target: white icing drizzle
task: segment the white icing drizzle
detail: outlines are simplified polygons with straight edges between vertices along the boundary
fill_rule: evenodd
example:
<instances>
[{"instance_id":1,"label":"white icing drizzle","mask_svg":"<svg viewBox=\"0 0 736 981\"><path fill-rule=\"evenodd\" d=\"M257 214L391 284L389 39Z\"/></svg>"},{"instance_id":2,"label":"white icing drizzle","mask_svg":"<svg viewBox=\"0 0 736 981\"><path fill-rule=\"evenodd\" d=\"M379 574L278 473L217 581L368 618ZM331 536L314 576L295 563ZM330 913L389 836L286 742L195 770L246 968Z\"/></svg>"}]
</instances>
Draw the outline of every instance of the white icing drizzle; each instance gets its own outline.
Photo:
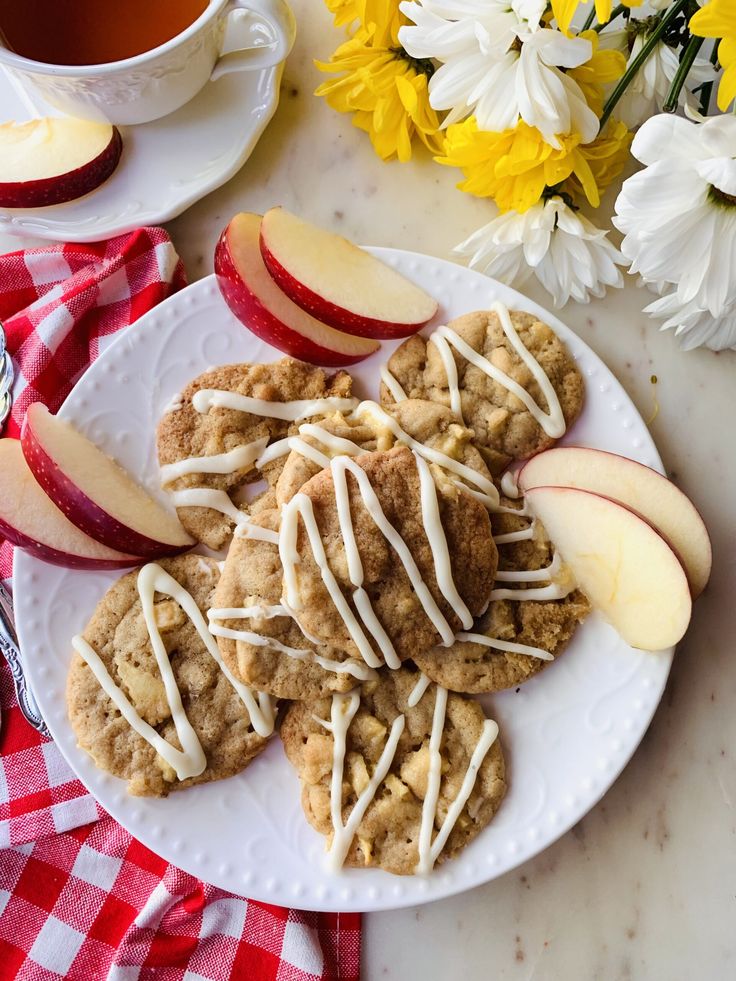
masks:
<instances>
[{"instance_id":1,"label":"white icing drizzle","mask_svg":"<svg viewBox=\"0 0 736 981\"><path fill-rule=\"evenodd\" d=\"M386 517L366 472L348 457L338 457L332 461L331 466L340 522L351 581L362 594L363 570L352 527L352 520L350 516L346 477L346 472L350 471L357 481L364 505L376 525L396 552L409 578L413 588L428 617L441 637L445 646L452 644L454 636L452 629L445 618L426 584L406 543ZM434 554L439 548L438 537L445 534L439 519L436 494L432 480L435 514L425 511L426 494L422 494L422 510L423 522ZM472 622L472 617L456 592L449 568L449 556L446 540L444 545L449 574L441 577L452 582L452 590ZM399 667L398 657L394 666L387 655L386 662L389 667ZM466 618L461 611L457 611L462 621ZM447 597L449 604L453 605L451 597ZM369 628L373 634L373 626L368 622ZM360 608L356 594L356 606ZM427 469L427 476L432 479Z\"/></svg>"},{"instance_id":2,"label":"white icing drizzle","mask_svg":"<svg viewBox=\"0 0 736 981\"><path fill-rule=\"evenodd\" d=\"M214 389L204 389L195 393L192 399L193 408L199 413L204 414L214 407L222 407L255 415L279 419L285 421L295 421L312 416L325 415L332 412L351 412L358 404L358 400L354 398L326 397L321 399L295 400L283 402L254 398L230 391Z\"/></svg>"},{"instance_id":3,"label":"white icing drizzle","mask_svg":"<svg viewBox=\"0 0 736 981\"><path fill-rule=\"evenodd\" d=\"M496 301L491 308L497 315L506 336L514 349L537 381L548 406L548 411L544 411L523 387L484 356L475 351L456 331L444 325L437 328L428 341L437 345L436 339L443 339L450 344L467 360L518 398L525 406L548 436L558 438L564 434L566 427L563 412L555 390L550 380L538 362L524 345L512 323L508 309L504 304ZM448 373L448 386L450 393L451 403L459 398L456 370L453 378ZM438 348L446 368L447 362Z\"/></svg>"},{"instance_id":4,"label":"white icing drizzle","mask_svg":"<svg viewBox=\"0 0 736 981\"><path fill-rule=\"evenodd\" d=\"M241 640L254 646L269 647L298 660L312 660L325 670L338 674L346 673L361 681L373 680L376 676L375 672L362 662L349 658L344 661L339 661L325 657L308 649L294 648L284 644L275 638L249 631L238 630L211 623L215 620L255 618L270 619L280 616L292 617L289 608L279 604L275 605L233 608L211 608L208 612L209 625L210 632L216 636L236 640Z\"/></svg>"},{"instance_id":5,"label":"white icing drizzle","mask_svg":"<svg viewBox=\"0 0 736 981\"><path fill-rule=\"evenodd\" d=\"M431 679L423 673L420 673L418 681L409 696L407 702L408 707L411 708L417 705L431 683Z\"/></svg>"},{"instance_id":6,"label":"white icing drizzle","mask_svg":"<svg viewBox=\"0 0 736 981\"><path fill-rule=\"evenodd\" d=\"M485 757L498 736L498 726L495 721L486 719L483 724L481 736L474 750L458 793L448 810L438 833L431 845L428 856L421 858L416 868L417 874L431 871L458 819L475 785L478 773ZM434 814L431 814L432 822L430 831L434 824ZM424 822L424 808L421 820Z\"/></svg>"},{"instance_id":7,"label":"white icing drizzle","mask_svg":"<svg viewBox=\"0 0 736 981\"><path fill-rule=\"evenodd\" d=\"M343 455L356 456L367 452L354 442L346 438L337 436L328 432L317 424L306 423L299 426L299 435L312 437L328 448L333 455Z\"/></svg>"},{"instance_id":8,"label":"white icing drizzle","mask_svg":"<svg viewBox=\"0 0 736 981\"><path fill-rule=\"evenodd\" d=\"M440 333L436 332L430 339L437 351L443 364L447 379L450 398L450 406L453 412L463 420L461 396L458 379L457 366L448 342Z\"/></svg>"},{"instance_id":9,"label":"white icing drizzle","mask_svg":"<svg viewBox=\"0 0 736 981\"><path fill-rule=\"evenodd\" d=\"M404 430L395 419L376 403L371 401L363 401L355 410L353 414L357 418L373 416L382 425L392 433L398 442L405 444L425 460L453 473L482 492L496 507L500 503L497 489L491 480L459 461L442 452L424 445L413 438ZM479 496L469 488L465 488L475 496Z\"/></svg>"},{"instance_id":10,"label":"white icing drizzle","mask_svg":"<svg viewBox=\"0 0 736 981\"><path fill-rule=\"evenodd\" d=\"M225 491L209 488L188 488L176 491L171 494L172 502L176 508L183 507L198 507L207 508L221 512L236 524L236 533L238 537L244 537L276 544L278 543L279 537L277 532L252 524L247 515L234 505Z\"/></svg>"},{"instance_id":11,"label":"white icing drizzle","mask_svg":"<svg viewBox=\"0 0 736 981\"><path fill-rule=\"evenodd\" d=\"M497 649L503 652L508 652L531 656L544 660L554 660L553 655L543 649L490 637L476 633L469 633L461 632L456 635L456 639L461 642L470 642Z\"/></svg>"},{"instance_id":12,"label":"white icing drizzle","mask_svg":"<svg viewBox=\"0 0 736 981\"><path fill-rule=\"evenodd\" d=\"M200 742L185 713L170 661L156 622L154 601L156 593L167 595L176 601L187 616L214 659L245 705L255 732L264 737L270 735L273 730L275 715L274 706L269 696L259 692L257 702L252 690L238 682L224 664L219 650L199 608L190 593L158 564L150 563L140 569L137 582L142 611L151 645L163 684L178 738L183 748L178 750L161 737L155 729L143 720L128 698L112 678L97 652L80 636L74 636L72 645L92 670L98 682L132 728L141 735L174 770L179 781L201 774L206 766L206 758Z\"/></svg>"},{"instance_id":13,"label":"white icing drizzle","mask_svg":"<svg viewBox=\"0 0 736 981\"><path fill-rule=\"evenodd\" d=\"M180 410L183 406L182 397L181 393L175 393L167 404L164 409L164 414L172 413Z\"/></svg>"},{"instance_id":14,"label":"white icing drizzle","mask_svg":"<svg viewBox=\"0 0 736 981\"><path fill-rule=\"evenodd\" d=\"M114 704L128 724L151 745L154 749L175 771L178 779L182 780L199 775L206 768L206 758L198 739L184 713L178 689L175 704L170 703L172 715L180 743L185 747L183 751L171 746L154 728L144 721L122 690L116 684L98 654L84 638L78 635L72 638L72 645L92 671L101 687ZM169 664L168 668L164 666L161 672L166 687L166 678L173 675Z\"/></svg>"},{"instance_id":15,"label":"white icing drizzle","mask_svg":"<svg viewBox=\"0 0 736 981\"><path fill-rule=\"evenodd\" d=\"M289 440L290 449L295 451L301 455L314 463L322 469L329 467L330 463L330 457L323 453L315 447L308 443L300 437L291 437Z\"/></svg>"},{"instance_id":16,"label":"white icing drizzle","mask_svg":"<svg viewBox=\"0 0 736 981\"><path fill-rule=\"evenodd\" d=\"M312 500L300 492L294 496L282 510L281 531L279 537L279 549L284 575L284 588L285 604L297 614L304 608L299 593L296 569L299 559L297 548L298 516L302 517L315 561L319 569L323 582L351 637L366 664L374 668L381 666L381 661L373 651L367 638L350 608L328 564L326 555L314 514Z\"/></svg>"},{"instance_id":17,"label":"white icing drizzle","mask_svg":"<svg viewBox=\"0 0 736 981\"><path fill-rule=\"evenodd\" d=\"M560 572L562 565L561 559L558 552L555 554L550 565L544 568L536 570L515 571L499 570L496 573L496 581L509 582L535 582L551 580Z\"/></svg>"},{"instance_id":18,"label":"white icing drizzle","mask_svg":"<svg viewBox=\"0 0 736 981\"><path fill-rule=\"evenodd\" d=\"M345 694L335 694L332 699L330 723L317 719L333 736L333 762L330 797L333 837L328 853L328 867L335 872L342 867L356 831L378 788L385 778L393 761L400 737L405 727L405 715L399 715L394 719L384 748L368 783L358 797L346 821L342 817L342 789L348 729L359 707L360 701L359 692L355 691Z\"/></svg>"},{"instance_id":19,"label":"white icing drizzle","mask_svg":"<svg viewBox=\"0 0 736 981\"><path fill-rule=\"evenodd\" d=\"M224 453L201 457L190 457L165 465L161 466L161 482L164 486L185 475L198 473L215 474L230 474L250 466L256 462L268 443L268 436L237 447Z\"/></svg>"},{"instance_id":20,"label":"white icing drizzle","mask_svg":"<svg viewBox=\"0 0 736 981\"><path fill-rule=\"evenodd\" d=\"M381 365L380 370L380 375L381 379L392 396L397 403L406 400L407 396L403 388L399 382L389 369L387 365Z\"/></svg>"},{"instance_id":21,"label":"white icing drizzle","mask_svg":"<svg viewBox=\"0 0 736 981\"><path fill-rule=\"evenodd\" d=\"M440 591L453 609L466 629L472 625L473 617L457 590L453 578L447 539L441 521L437 496L437 489L427 463L416 453L415 456L420 482L420 490L423 522L432 553L436 578Z\"/></svg>"},{"instance_id":22,"label":"white icing drizzle","mask_svg":"<svg viewBox=\"0 0 736 981\"><path fill-rule=\"evenodd\" d=\"M493 536L494 542L498 545L508 544L520 541L529 540L533 539L535 531L535 526L536 522L532 521L526 528L517 531L505 533Z\"/></svg>"},{"instance_id":23,"label":"white icing drizzle","mask_svg":"<svg viewBox=\"0 0 736 981\"><path fill-rule=\"evenodd\" d=\"M317 722L333 735L333 761L330 792L330 805L333 836L328 854L329 866L335 872L342 866L356 832L378 788L387 775L395 756L399 740L406 724L406 717L403 713L394 719L385 745L368 783L358 797L346 821L342 817L342 793L348 730L360 706L359 690L344 694L336 694L332 697L330 722L314 716ZM442 766L441 745L445 725L448 690L435 684L436 697L429 746L430 760L419 835L419 859L415 871L421 874L431 871L473 790L481 764L498 735L498 725L492 720L484 720L480 738L472 754L459 791L449 808L434 842L432 836L439 798ZM426 675L421 674L407 701L407 709L417 705L431 684Z\"/></svg>"},{"instance_id":24,"label":"white icing drizzle","mask_svg":"<svg viewBox=\"0 0 736 981\"><path fill-rule=\"evenodd\" d=\"M514 499L522 496L517 483L516 478L518 471L516 472L508 468L501 477L501 490L505 497Z\"/></svg>"},{"instance_id":25,"label":"white icing drizzle","mask_svg":"<svg viewBox=\"0 0 736 981\"><path fill-rule=\"evenodd\" d=\"M502 588L491 590L491 602L500 600L545 602L564 598L576 589L574 582L558 583L553 582L546 586L535 588L522 588L512 589Z\"/></svg>"}]
</instances>

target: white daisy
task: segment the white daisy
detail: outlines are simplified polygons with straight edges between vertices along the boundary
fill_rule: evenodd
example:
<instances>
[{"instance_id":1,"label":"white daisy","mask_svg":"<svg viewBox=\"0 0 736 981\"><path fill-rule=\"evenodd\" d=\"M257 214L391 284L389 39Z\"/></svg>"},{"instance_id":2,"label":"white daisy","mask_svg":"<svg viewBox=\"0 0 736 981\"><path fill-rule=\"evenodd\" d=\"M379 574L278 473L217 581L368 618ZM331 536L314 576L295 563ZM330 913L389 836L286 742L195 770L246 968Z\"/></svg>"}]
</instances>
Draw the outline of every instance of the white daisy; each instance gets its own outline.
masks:
<instances>
[{"instance_id":1,"label":"white daisy","mask_svg":"<svg viewBox=\"0 0 736 981\"><path fill-rule=\"evenodd\" d=\"M704 346L716 351L728 349L736 349L736 304L725 307L722 313L715 317L707 310L701 309L694 301L684 304L680 302L675 291L670 287L670 291L644 308L645 312L656 318L665 318L660 330L674 329L683 350L691 350L697 347Z\"/></svg>"},{"instance_id":2,"label":"white daisy","mask_svg":"<svg viewBox=\"0 0 736 981\"><path fill-rule=\"evenodd\" d=\"M678 53L665 43L659 42L627 88L616 108L616 114L631 130L653 115L661 111L679 65ZM689 90L716 77L715 69L707 59L696 59L689 72L686 84L680 91L678 102L680 108L696 109L699 103ZM638 56L647 39L644 34L638 34L634 39L627 66Z\"/></svg>"},{"instance_id":3,"label":"white daisy","mask_svg":"<svg viewBox=\"0 0 736 981\"><path fill-rule=\"evenodd\" d=\"M606 238L607 233L594 225L584 216L567 205L559 195L540 202L521 214L512 211L499 215L455 248L455 252L469 257L468 264L505 283L520 286L534 275L553 297L555 307L561 307L570 299L583 303L588 302L591 296L602 297L608 287L622 287L624 278L618 267L625 259Z\"/></svg>"},{"instance_id":4,"label":"white daisy","mask_svg":"<svg viewBox=\"0 0 736 981\"><path fill-rule=\"evenodd\" d=\"M481 129L498 132L515 126L520 118L538 129L552 146L558 147L557 133L579 132L584 143L592 141L598 133L598 118L589 107L579 86L561 70L577 67L592 58L592 46L589 40L578 37L566 37L559 31L539 27L541 14L539 0L518 0L510 6L494 0L414 0L400 4L400 9L416 25L401 27L398 39L412 57L433 59L442 63L429 82L430 104L437 110L450 110L442 125L447 126L474 113ZM463 21L455 21L461 7L465 14Z\"/></svg>"},{"instance_id":5,"label":"white daisy","mask_svg":"<svg viewBox=\"0 0 736 981\"><path fill-rule=\"evenodd\" d=\"M616 202L614 224L624 235L621 250L631 263L630 272L640 274L647 283L655 284L660 293L675 293L680 305L690 310L697 308L719 318L736 305L736 128L736 117L732 115L713 116L698 124L673 115L663 114L651 118L642 125L633 142L632 153L646 168L625 181ZM671 284L675 289L671 292L664 284Z\"/></svg>"}]
</instances>

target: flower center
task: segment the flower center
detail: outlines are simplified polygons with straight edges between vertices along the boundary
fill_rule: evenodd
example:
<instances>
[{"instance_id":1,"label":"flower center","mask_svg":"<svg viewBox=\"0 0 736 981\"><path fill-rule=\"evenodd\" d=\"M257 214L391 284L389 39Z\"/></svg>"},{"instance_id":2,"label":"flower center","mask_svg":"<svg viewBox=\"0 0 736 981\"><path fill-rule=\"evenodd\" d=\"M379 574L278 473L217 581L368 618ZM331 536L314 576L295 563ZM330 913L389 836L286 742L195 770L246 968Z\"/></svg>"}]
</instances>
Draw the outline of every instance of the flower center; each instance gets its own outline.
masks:
<instances>
[{"instance_id":1,"label":"flower center","mask_svg":"<svg viewBox=\"0 0 736 981\"><path fill-rule=\"evenodd\" d=\"M389 49L397 60L405 61L417 74L424 74L428 79L432 77L436 69L433 63L430 59L424 59L414 58L400 45Z\"/></svg>"},{"instance_id":2,"label":"flower center","mask_svg":"<svg viewBox=\"0 0 736 981\"><path fill-rule=\"evenodd\" d=\"M736 195L729 194L719 189L711 184L708 189L708 199L714 204L721 207L730 208L736 208Z\"/></svg>"}]
</instances>

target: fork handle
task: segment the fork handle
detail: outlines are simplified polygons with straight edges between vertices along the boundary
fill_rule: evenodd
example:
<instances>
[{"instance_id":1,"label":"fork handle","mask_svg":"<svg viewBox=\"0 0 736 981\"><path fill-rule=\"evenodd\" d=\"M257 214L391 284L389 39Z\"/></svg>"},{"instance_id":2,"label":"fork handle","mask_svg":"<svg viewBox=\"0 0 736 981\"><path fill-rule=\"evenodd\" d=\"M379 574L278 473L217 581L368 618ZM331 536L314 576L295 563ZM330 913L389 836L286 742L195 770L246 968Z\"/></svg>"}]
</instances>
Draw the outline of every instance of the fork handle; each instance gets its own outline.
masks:
<instances>
[{"instance_id":1,"label":"fork handle","mask_svg":"<svg viewBox=\"0 0 736 981\"><path fill-rule=\"evenodd\" d=\"M24 717L32 727L47 738L51 737L26 678L23 668L14 628L12 603L9 595L0 582L0 649L10 668L14 686L20 710Z\"/></svg>"}]
</instances>

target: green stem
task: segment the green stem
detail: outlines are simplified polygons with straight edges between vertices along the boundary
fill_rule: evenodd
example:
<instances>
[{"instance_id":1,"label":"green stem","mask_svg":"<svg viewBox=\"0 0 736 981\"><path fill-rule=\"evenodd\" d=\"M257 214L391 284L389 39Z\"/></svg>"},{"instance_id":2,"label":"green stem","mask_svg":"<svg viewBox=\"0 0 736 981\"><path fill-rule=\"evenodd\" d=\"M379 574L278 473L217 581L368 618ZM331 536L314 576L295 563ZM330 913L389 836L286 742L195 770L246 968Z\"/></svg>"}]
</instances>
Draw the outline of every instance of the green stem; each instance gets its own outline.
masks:
<instances>
[{"instance_id":1,"label":"green stem","mask_svg":"<svg viewBox=\"0 0 736 981\"><path fill-rule=\"evenodd\" d=\"M624 74L605 103L598 132L602 132L604 127L616 105L641 67L648 59L668 26L685 7L689 4L692 0L677 0L666 12L645 42L640 52L627 68Z\"/></svg>"},{"instance_id":2,"label":"green stem","mask_svg":"<svg viewBox=\"0 0 736 981\"><path fill-rule=\"evenodd\" d=\"M623 13L627 9L623 4L619 4L613 9L609 18L604 24L597 24L593 29L597 32L601 32L604 28L608 26Z\"/></svg>"},{"instance_id":3,"label":"green stem","mask_svg":"<svg viewBox=\"0 0 736 981\"><path fill-rule=\"evenodd\" d=\"M581 29L581 32L590 29L596 16L595 5L593 4L591 8Z\"/></svg>"},{"instance_id":4,"label":"green stem","mask_svg":"<svg viewBox=\"0 0 736 981\"><path fill-rule=\"evenodd\" d=\"M676 73L673 78L669 92L663 106L663 111L669 113L674 112L677 108L679 96L698 52L705 39L698 36L691 36L690 40L684 50Z\"/></svg>"}]
</instances>

